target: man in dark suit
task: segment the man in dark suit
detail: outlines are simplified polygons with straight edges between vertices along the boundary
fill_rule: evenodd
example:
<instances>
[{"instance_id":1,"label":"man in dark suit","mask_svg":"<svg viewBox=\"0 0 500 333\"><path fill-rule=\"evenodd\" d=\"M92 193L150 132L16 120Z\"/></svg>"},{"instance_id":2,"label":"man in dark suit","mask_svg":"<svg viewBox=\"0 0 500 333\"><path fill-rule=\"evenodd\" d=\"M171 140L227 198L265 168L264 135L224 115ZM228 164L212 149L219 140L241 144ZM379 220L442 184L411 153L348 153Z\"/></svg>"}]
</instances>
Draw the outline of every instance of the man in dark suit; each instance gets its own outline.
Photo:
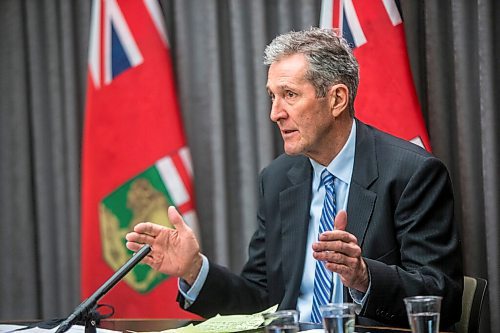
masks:
<instances>
[{"instance_id":1,"label":"man in dark suit","mask_svg":"<svg viewBox=\"0 0 500 333\"><path fill-rule=\"evenodd\" d=\"M149 223L138 224L127 236L127 247L135 252L143 243L152 244L153 251L144 261L161 272L179 277L179 303L186 309L206 317L217 314L252 313L279 303L279 309L300 309L302 321L316 321L313 308L321 303L318 288L320 266L328 272L328 302L354 302L358 304L358 321L365 324L409 325L402 298L414 295L442 295L441 327L448 327L460 319L463 277L460 246L453 218L453 193L448 173L442 162L414 144L396 138L362 123L354 117L354 103L358 82L358 65L347 43L331 31L320 28L280 35L266 48L265 61L269 66L267 89L272 101L271 120L277 123L283 138L285 154L279 157L261 172L258 217L259 226L250 243L249 258L240 276L211 262L201 254L195 236L173 207L169 208L169 219L177 229L173 230ZM328 216L332 218L335 229L323 229ZM333 180L332 191L327 188L327 177Z\"/></svg>"}]
</instances>

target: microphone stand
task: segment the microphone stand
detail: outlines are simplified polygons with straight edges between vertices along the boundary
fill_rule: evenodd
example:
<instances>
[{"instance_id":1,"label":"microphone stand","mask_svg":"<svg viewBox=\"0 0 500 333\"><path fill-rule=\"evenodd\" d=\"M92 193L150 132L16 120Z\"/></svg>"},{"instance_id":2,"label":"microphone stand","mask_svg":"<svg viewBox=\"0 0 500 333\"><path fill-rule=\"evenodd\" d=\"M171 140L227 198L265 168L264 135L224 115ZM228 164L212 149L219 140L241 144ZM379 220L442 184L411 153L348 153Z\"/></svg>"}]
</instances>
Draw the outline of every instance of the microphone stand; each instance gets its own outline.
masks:
<instances>
[{"instance_id":1,"label":"microphone stand","mask_svg":"<svg viewBox=\"0 0 500 333\"><path fill-rule=\"evenodd\" d=\"M101 286L97 291L75 308L75 309L61 324L55 333L65 333L76 321L81 320L85 322L85 332L87 333L96 332L96 327L97 323L95 318L91 315L92 309L96 306L98 301L135 266L152 250L149 244L142 246L140 250L133 254L133 256Z\"/></svg>"}]
</instances>

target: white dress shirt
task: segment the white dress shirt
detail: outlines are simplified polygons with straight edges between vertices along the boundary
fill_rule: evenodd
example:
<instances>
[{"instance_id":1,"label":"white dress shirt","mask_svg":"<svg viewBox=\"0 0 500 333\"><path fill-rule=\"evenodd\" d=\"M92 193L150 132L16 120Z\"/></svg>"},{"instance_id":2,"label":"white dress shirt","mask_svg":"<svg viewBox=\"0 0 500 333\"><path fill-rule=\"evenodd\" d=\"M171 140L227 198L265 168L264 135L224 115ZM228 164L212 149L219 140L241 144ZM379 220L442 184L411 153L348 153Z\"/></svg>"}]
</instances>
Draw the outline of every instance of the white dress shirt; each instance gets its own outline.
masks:
<instances>
[{"instance_id":1,"label":"white dress shirt","mask_svg":"<svg viewBox=\"0 0 500 333\"><path fill-rule=\"evenodd\" d=\"M312 244L318 239L319 233L318 233L325 195L325 187L321 185L321 175L326 167L310 159L313 168L312 193L312 200L310 210L310 217L306 249L304 273L303 273L299 296L297 303L297 309L300 313L300 322L309 322L311 314L313 297L314 280L316 261L313 257ZM356 133L356 123L353 121L351 132L345 145L339 153L326 168L335 178L334 179L337 212L341 210L346 210L354 160ZM333 272L333 290L331 302L339 303L343 301L343 287L339 275Z\"/></svg>"}]
</instances>

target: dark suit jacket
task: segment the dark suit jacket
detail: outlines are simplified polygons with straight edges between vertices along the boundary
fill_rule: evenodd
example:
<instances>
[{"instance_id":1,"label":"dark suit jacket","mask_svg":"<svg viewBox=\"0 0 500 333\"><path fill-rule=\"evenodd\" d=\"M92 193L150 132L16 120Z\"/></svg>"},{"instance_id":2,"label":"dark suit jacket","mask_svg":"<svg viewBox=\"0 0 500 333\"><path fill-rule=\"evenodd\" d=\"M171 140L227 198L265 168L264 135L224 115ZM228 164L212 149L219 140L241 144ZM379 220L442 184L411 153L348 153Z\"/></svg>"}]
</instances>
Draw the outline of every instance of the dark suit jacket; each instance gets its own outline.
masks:
<instances>
[{"instance_id":1,"label":"dark suit jacket","mask_svg":"<svg viewBox=\"0 0 500 333\"><path fill-rule=\"evenodd\" d=\"M447 327L460 319L463 277L460 246L456 226L453 221L453 193L448 173L442 162L414 144L396 138L357 121L356 151L347 207L348 224L346 230L357 237L371 278L371 290L358 318L359 322L367 324L409 325L402 298L412 295L442 295L441 327ZM303 273L312 189L312 167L307 157L282 155L261 172L258 214L258 228L249 245L249 259L240 276L210 262L208 277L197 299L187 310L207 317L217 314L252 313L279 303L279 309L295 309ZM349 292L344 292L344 300L350 301Z\"/></svg>"}]
</instances>

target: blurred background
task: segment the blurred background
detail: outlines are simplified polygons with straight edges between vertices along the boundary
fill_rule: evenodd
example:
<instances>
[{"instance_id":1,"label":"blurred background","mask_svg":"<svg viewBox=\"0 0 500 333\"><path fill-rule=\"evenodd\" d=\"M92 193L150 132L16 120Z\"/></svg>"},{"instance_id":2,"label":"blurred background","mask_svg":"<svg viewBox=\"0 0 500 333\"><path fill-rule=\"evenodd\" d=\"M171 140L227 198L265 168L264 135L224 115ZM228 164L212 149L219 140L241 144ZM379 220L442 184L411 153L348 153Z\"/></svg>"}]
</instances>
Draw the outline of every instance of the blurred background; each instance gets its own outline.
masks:
<instances>
[{"instance_id":1,"label":"blurred background","mask_svg":"<svg viewBox=\"0 0 500 333\"><path fill-rule=\"evenodd\" d=\"M90 0L0 0L0 245L0 320L64 318L80 302L81 160L86 88L91 4ZM281 137L268 118L270 105L265 88L266 68L261 64L264 47L279 33L319 25L321 0L160 0L168 36L183 124L192 159L196 205L203 251L209 258L238 272L246 260L248 242L256 226L257 173L282 151ZM405 26L407 45L414 80L434 154L444 161L450 171L456 195L456 222L460 225L466 274L487 279L489 287L483 315L482 332L494 331L491 327L500 327L500 229L500 133L495 129L500 123L500 65L497 60L500 44L500 3L495 0L407 0L400 3ZM386 99L377 103L392 103Z\"/></svg>"}]
</instances>

